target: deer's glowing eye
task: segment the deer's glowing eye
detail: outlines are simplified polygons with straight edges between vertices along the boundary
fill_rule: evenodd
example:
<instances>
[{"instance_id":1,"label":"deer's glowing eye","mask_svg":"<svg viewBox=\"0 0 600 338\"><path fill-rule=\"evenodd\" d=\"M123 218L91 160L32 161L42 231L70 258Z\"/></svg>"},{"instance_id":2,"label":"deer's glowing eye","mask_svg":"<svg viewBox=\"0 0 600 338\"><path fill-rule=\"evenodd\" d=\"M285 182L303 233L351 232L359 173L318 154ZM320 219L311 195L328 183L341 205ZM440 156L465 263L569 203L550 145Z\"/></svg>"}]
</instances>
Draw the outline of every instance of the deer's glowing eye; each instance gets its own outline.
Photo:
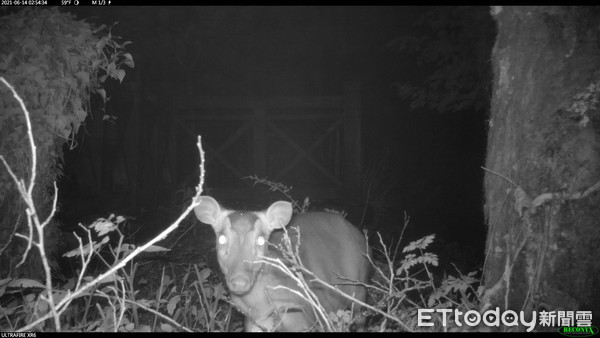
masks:
<instances>
[{"instance_id":1,"label":"deer's glowing eye","mask_svg":"<svg viewBox=\"0 0 600 338\"><path fill-rule=\"evenodd\" d=\"M224 235L220 235L218 239L218 243L222 245L226 244L227 242L227 237Z\"/></svg>"},{"instance_id":2,"label":"deer's glowing eye","mask_svg":"<svg viewBox=\"0 0 600 338\"><path fill-rule=\"evenodd\" d=\"M264 245L266 241L264 237L265 236L259 236L257 239L257 243L259 246L263 246Z\"/></svg>"}]
</instances>

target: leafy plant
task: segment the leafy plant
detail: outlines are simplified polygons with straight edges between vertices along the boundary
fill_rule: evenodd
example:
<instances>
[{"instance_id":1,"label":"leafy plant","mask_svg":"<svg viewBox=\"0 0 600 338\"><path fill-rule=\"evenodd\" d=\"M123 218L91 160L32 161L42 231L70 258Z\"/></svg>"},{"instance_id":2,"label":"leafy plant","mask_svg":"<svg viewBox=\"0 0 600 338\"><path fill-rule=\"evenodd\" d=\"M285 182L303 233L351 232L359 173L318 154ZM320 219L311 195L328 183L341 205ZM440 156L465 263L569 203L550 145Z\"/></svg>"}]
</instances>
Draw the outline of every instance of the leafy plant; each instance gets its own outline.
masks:
<instances>
[{"instance_id":1,"label":"leafy plant","mask_svg":"<svg viewBox=\"0 0 600 338\"><path fill-rule=\"evenodd\" d=\"M446 331L453 327L453 319L450 315L448 326L442 326L441 318L434 317L435 326L431 328L418 327L418 309L458 308L465 310L477 309L481 290L475 291L475 286L479 281L472 272L465 276L459 273L459 277L447 276L439 282L430 269L438 266L439 260L436 254L426 251L427 247L434 241L436 235L429 235L410 243L401 250L406 255L399 259L394 257L397 250L390 250L381 237L379 237L380 250L382 262L373 262L375 273L370 291L371 298L375 300L378 312L387 314L382 318L376 315L377 320L369 327L369 331L387 332L392 331Z\"/></svg>"},{"instance_id":2,"label":"leafy plant","mask_svg":"<svg viewBox=\"0 0 600 338\"><path fill-rule=\"evenodd\" d=\"M19 177L25 177L32 164L32 156L28 150L27 129L32 127L38 164L36 182L43 189L36 189L32 195L40 212L46 214L50 212L52 198L50 190L53 181L62 174L62 146L67 141L72 148L76 145L73 136L83 124L90 111L90 94L97 93L105 100L107 95L102 87L109 78L122 81L125 75L124 66L134 67L132 55L125 52L124 47L130 42L118 43L119 37L112 36L110 27L102 26L97 28L87 22L75 20L73 15L61 12L56 8L29 8L0 18L0 74L16 87L29 111L30 126L26 125L19 105L3 85L0 91L0 154L10 163L15 174ZM4 216L0 223L0 237L3 241L0 245L0 255L4 250L10 254L0 256L3 266L15 267L12 257L19 257L23 250L19 242L8 247L15 232L25 225L19 217L22 213L18 195L6 170L0 170L0 209ZM49 250L58 246L57 231L51 222L45 232ZM29 271L33 276L42 270L34 267Z\"/></svg>"}]
</instances>

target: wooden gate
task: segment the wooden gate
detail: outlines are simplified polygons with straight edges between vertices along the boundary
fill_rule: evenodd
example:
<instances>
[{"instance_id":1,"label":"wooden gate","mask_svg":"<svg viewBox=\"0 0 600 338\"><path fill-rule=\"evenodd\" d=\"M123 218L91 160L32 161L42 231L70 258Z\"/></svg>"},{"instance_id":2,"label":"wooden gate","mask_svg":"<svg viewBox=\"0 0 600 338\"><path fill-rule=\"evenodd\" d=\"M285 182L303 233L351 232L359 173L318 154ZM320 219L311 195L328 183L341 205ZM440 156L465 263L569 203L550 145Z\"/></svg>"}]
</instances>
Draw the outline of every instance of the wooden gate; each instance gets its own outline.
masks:
<instances>
[{"instance_id":1,"label":"wooden gate","mask_svg":"<svg viewBox=\"0 0 600 338\"><path fill-rule=\"evenodd\" d=\"M345 83L343 96L293 97L198 97L191 100L182 97L175 100L175 119L170 131L169 152L172 174L178 188L197 185L199 174L199 158L196 146L197 134L201 135L206 156L206 188L211 195L224 200L247 200L255 197L252 188L253 182L243 177L254 176L280 182L293 188L293 196L298 199L308 196L312 199L331 199L344 200L356 196L361 168L360 101L360 86L356 83Z\"/></svg>"}]
</instances>

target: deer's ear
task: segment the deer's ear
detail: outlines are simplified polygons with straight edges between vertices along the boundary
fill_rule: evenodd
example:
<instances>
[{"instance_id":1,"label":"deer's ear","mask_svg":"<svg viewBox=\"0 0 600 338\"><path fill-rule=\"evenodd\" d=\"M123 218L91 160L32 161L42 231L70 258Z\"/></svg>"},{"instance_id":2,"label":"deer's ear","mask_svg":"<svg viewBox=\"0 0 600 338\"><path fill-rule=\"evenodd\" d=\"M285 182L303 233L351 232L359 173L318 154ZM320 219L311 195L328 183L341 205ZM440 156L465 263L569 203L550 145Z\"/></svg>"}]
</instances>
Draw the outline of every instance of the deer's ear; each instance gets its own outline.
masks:
<instances>
[{"instance_id":1,"label":"deer's ear","mask_svg":"<svg viewBox=\"0 0 600 338\"><path fill-rule=\"evenodd\" d=\"M214 227L220 214L222 213L222 209L218 202L213 198L209 196L200 196L196 201L200 203L194 210L197 217L199 221L203 223L208 224Z\"/></svg>"},{"instance_id":2,"label":"deer's ear","mask_svg":"<svg viewBox=\"0 0 600 338\"><path fill-rule=\"evenodd\" d=\"M272 204L264 213L267 220L271 229L272 230L284 227L290 222L293 213L293 209L291 203L284 201L277 201Z\"/></svg>"}]
</instances>

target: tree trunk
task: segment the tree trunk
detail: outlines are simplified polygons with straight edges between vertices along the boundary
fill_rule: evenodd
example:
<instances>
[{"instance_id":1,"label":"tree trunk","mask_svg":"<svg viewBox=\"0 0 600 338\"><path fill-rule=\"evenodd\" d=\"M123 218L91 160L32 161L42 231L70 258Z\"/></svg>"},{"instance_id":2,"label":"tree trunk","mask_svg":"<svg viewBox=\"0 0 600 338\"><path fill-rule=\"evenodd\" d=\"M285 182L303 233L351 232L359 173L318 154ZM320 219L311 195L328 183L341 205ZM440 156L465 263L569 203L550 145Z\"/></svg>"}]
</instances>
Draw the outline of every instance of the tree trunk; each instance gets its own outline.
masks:
<instances>
[{"instance_id":1,"label":"tree trunk","mask_svg":"<svg viewBox=\"0 0 600 338\"><path fill-rule=\"evenodd\" d=\"M597 327L600 313L600 115L597 102L600 90L600 7L493 7L491 11L497 23L498 33L493 53L494 86L490 118L485 181L485 209L488 226L484 282L488 290L487 305L524 312L527 316L533 311L590 310L597 316L592 320Z\"/></svg>"}]
</instances>

